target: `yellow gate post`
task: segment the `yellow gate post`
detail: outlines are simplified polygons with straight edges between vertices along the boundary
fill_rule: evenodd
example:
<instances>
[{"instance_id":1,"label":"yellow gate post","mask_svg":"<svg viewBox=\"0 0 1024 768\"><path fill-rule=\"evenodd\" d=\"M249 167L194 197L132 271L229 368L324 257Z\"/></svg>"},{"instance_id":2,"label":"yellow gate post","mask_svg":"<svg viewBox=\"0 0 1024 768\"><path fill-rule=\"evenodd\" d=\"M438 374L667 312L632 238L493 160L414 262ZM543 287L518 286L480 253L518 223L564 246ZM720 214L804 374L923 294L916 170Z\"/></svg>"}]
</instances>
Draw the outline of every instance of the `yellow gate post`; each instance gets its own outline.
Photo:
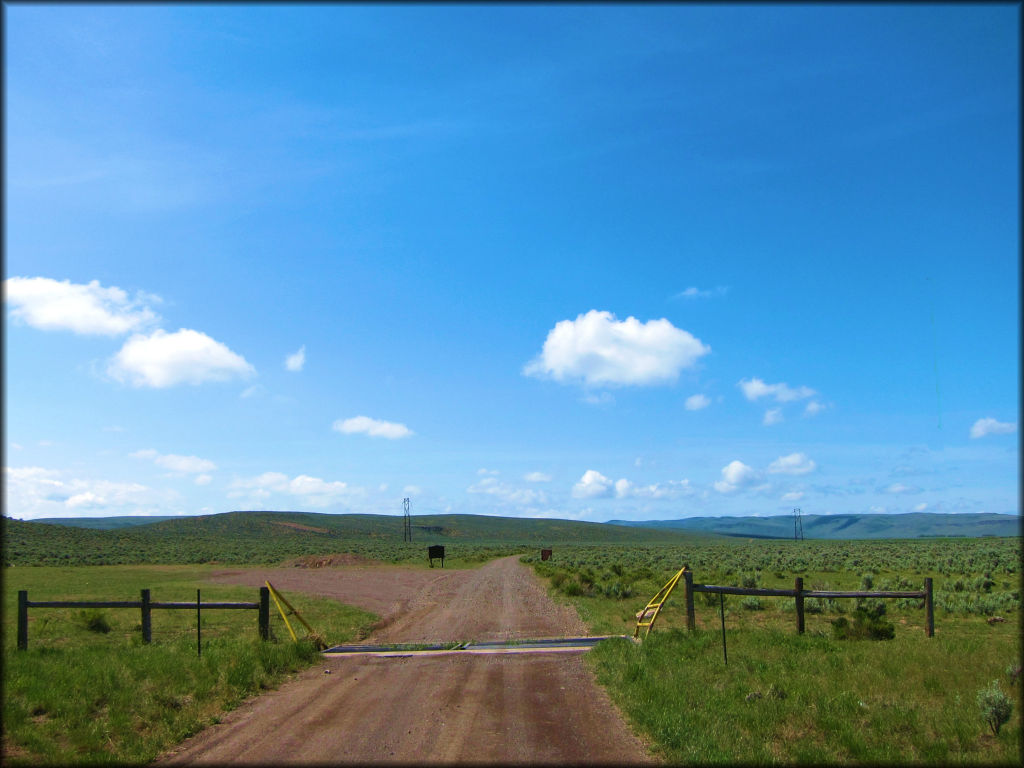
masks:
<instances>
[{"instance_id":1,"label":"yellow gate post","mask_svg":"<svg viewBox=\"0 0 1024 768\"><path fill-rule=\"evenodd\" d=\"M636 627L634 633L634 638L637 638L641 627L646 627L644 638L648 635L661 609L679 580L688 569L684 565L661 589L651 600L643 610L638 614ZM650 613L651 613L649 621L645 621Z\"/></svg>"},{"instance_id":2,"label":"yellow gate post","mask_svg":"<svg viewBox=\"0 0 1024 768\"><path fill-rule=\"evenodd\" d=\"M278 609L293 640L297 642L297 637L289 622L285 611L281 604L282 602L288 608L289 612L297 618L303 625L320 650L326 646L308 623L288 601L273 587L269 581L265 581L270 593L273 598Z\"/></svg>"}]
</instances>

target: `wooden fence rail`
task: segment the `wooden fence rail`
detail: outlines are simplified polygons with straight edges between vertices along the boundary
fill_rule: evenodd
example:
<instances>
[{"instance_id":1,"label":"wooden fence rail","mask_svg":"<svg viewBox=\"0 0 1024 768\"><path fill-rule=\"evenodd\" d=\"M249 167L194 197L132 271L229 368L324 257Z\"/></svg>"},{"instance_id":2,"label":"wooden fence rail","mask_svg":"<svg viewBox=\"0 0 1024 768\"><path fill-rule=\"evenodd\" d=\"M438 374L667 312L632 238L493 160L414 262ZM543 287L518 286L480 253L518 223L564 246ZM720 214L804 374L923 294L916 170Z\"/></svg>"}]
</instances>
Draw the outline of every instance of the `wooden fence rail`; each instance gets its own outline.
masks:
<instances>
[{"instance_id":1,"label":"wooden fence rail","mask_svg":"<svg viewBox=\"0 0 1024 768\"><path fill-rule=\"evenodd\" d=\"M694 593L699 592L734 595L782 597L794 597L796 601L797 627L799 633L803 633L805 628L804 611L804 598L879 598L883 599L904 598L916 598L925 600L926 621L925 632L928 637L934 637L933 582L931 577L924 578L924 589L919 591L859 591L807 590L803 589L803 579L796 576L794 589L743 588L739 587L710 585L694 583L692 572L688 569L684 570L687 628L691 630L695 629Z\"/></svg>"},{"instance_id":2,"label":"wooden fence rail","mask_svg":"<svg viewBox=\"0 0 1024 768\"><path fill-rule=\"evenodd\" d=\"M258 632L261 639L265 640L269 639L269 589L265 586L259 588L259 598L258 602L163 602L151 601L150 589L142 589L140 601L29 601L27 589L18 591L17 644L18 650L26 650L28 645L28 608L137 608L141 610L141 626L143 643L151 643L152 637L151 610L164 609L246 609L258 611Z\"/></svg>"}]
</instances>

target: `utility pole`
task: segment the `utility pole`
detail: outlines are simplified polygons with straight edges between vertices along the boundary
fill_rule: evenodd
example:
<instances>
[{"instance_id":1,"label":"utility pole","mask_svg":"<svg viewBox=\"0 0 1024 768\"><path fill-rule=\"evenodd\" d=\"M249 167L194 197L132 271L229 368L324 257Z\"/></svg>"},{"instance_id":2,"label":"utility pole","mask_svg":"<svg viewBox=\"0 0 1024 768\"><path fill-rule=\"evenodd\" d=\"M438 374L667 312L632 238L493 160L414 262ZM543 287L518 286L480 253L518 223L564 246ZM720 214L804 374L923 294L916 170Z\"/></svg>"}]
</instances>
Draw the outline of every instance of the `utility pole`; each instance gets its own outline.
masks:
<instances>
[{"instance_id":1,"label":"utility pole","mask_svg":"<svg viewBox=\"0 0 1024 768\"><path fill-rule=\"evenodd\" d=\"M412 542L410 510L410 498L403 498L403 508L404 512L403 519L403 541Z\"/></svg>"},{"instance_id":2,"label":"utility pole","mask_svg":"<svg viewBox=\"0 0 1024 768\"><path fill-rule=\"evenodd\" d=\"M793 512L794 518L794 540L804 540L802 525L801 508L794 508Z\"/></svg>"}]
</instances>

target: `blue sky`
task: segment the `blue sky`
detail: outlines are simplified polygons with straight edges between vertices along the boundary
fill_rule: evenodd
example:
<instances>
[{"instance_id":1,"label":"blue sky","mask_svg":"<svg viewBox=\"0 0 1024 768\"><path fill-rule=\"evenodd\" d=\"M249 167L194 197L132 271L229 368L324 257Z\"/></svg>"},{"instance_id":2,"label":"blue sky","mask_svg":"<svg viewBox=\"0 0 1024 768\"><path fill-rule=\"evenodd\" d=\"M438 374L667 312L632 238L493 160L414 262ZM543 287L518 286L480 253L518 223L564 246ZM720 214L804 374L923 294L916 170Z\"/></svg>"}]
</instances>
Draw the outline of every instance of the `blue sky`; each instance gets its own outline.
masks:
<instances>
[{"instance_id":1,"label":"blue sky","mask_svg":"<svg viewBox=\"0 0 1024 768\"><path fill-rule=\"evenodd\" d=\"M5 5L5 514L15 517L220 513L240 508L400 514L406 496L414 514L446 512L604 520L752 514L882 512L1019 512L1020 7L1013 5L611 6L57 5Z\"/></svg>"}]
</instances>

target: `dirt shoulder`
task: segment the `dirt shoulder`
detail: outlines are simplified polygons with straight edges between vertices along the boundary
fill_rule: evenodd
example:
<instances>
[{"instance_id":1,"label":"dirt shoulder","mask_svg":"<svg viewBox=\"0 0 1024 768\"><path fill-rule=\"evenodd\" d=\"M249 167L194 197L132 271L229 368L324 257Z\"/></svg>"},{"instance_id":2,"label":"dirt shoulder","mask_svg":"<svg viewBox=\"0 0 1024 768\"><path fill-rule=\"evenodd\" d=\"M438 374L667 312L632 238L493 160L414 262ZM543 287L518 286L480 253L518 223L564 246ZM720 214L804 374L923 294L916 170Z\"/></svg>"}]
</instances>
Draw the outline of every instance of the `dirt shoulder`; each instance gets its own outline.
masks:
<instances>
[{"instance_id":1,"label":"dirt shoulder","mask_svg":"<svg viewBox=\"0 0 1024 768\"><path fill-rule=\"evenodd\" d=\"M578 654L540 654L482 656L332 657L274 691L253 699L157 762L161 764L202 763L424 763L573 764L655 762L641 742L631 732ZM369 641L412 642L548 637L587 633L572 607L554 605L532 573L514 557L500 559L474 570L427 571L385 567L227 572L216 576L217 581L255 585L267 578L284 592L291 589L329 596L379 613L384 619Z\"/></svg>"}]
</instances>

